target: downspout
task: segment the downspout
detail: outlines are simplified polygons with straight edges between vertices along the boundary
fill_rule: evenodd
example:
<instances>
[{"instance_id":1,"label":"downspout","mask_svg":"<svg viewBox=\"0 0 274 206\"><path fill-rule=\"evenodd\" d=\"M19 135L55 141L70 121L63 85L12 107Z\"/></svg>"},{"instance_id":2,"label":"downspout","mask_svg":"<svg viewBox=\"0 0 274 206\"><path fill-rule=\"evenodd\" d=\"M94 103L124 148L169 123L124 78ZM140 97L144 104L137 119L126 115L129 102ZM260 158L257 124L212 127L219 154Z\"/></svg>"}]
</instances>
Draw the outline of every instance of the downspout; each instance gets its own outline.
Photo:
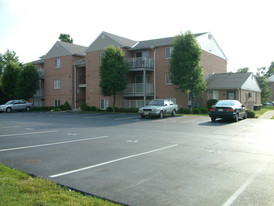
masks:
<instances>
[{"instance_id":1,"label":"downspout","mask_svg":"<svg viewBox=\"0 0 274 206\"><path fill-rule=\"evenodd\" d=\"M156 54L156 47L153 46L151 47L154 51L154 60L153 58L154 64L154 99L156 99L156 59L155 61Z\"/></svg>"},{"instance_id":2,"label":"downspout","mask_svg":"<svg viewBox=\"0 0 274 206\"><path fill-rule=\"evenodd\" d=\"M240 103L241 101L241 95L240 88L238 88L238 97Z\"/></svg>"},{"instance_id":3,"label":"downspout","mask_svg":"<svg viewBox=\"0 0 274 206\"><path fill-rule=\"evenodd\" d=\"M77 91L76 84L76 67L74 64L74 106L75 110L77 106L76 104L77 100L76 93L77 95L76 89Z\"/></svg>"}]
</instances>

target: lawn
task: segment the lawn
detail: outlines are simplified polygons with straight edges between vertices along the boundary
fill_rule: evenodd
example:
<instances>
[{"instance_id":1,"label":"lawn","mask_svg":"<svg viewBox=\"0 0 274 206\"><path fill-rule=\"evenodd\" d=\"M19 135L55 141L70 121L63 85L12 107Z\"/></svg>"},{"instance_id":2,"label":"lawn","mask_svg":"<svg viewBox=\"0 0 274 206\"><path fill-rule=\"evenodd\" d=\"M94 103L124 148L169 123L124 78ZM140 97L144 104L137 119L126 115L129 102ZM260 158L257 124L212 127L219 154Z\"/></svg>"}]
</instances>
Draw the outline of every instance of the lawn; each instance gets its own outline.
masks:
<instances>
[{"instance_id":1,"label":"lawn","mask_svg":"<svg viewBox=\"0 0 274 206\"><path fill-rule=\"evenodd\" d=\"M256 117L258 117L265 113L266 112L270 110L274 110L274 106L261 106L263 107L259 110L258 111L254 111L256 115ZM274 119L274 117L271 118Z\"/></svg>"},{"instance_id":2,"label":"lawn","mask_svg":"<svg viewBox=\"0 0 274 206\"><path fill-rule=\"evenodd\" d=\"M107 201L89 196L82 195L81 193L73 191L67 188L64 188L50 181L32 177L26 174L14 169L9 168L1 164L0 165L0 205L28 206L31 205L43 206L50 205L73 205L104 206L112 206L119 205Z\"/></svg>"}]
</instances>

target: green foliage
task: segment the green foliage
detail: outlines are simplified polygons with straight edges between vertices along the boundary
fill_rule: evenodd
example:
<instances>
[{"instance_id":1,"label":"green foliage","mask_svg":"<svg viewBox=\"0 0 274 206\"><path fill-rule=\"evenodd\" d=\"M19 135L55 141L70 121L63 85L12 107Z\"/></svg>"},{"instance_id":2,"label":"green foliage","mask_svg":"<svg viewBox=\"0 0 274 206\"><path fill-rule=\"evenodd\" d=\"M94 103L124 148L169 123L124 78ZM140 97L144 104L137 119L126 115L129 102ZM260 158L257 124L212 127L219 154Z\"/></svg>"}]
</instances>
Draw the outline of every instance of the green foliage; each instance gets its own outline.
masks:
<instances>
[{"instance_id":1,"label":"green foliage","mask_svg":"<svg viewBox=\"0 0 274 206\"><path fill-rule=\"evenodd\" d=\"M81 110L84 111L88 111L88 107L86 103L84 102L83 102L80 107Z\"/></svg>"},{"instance_id":2,"label":"green foliage","mask_svg":"<svg viewBox=\"0 0 274 206\"><path fill-rule=\"evenodd\" d=\"M66 111L71 110L71 107L67 101L66 101L64 105L60 105L59 107L62 111Z\"/></svg>"},{"instance_id":3,"label":"green foliage","mask_svg":"<svg viewBox=\"0 0 274 206\"><path fill-rule=\"evenodd\" d=\"M99 75L100 73L100 81L99 85L101 89L101 93L105 96L114 96L113 107L115 109L116 93L126 88L127 83L128 83L126 75L127 75L128 71L128 64L124 59L124 55L121 49L120 48L116 48L112 46L108 46L105 50L103 56L101 60L100 70Z\"/></svg>"},{"instance_id":4,"label":"green foliage","mask_svg":"<svg viewBox=\"0 0 274 206\"><path fill-rule=\"evenodd\" d=\"M191 110L188 108L180 108L178 111L178 113L183 114L191 114Z\"/></svg>"},{"instance_id":5,"label":"green foliage","mask_svg":"<svg viewBox=\"0 0 274 206\"><path fill-rule=\"evenodd\" d=\"M0 77L2 74L4 69L8 63L15 62L15 63L20 64L19 61L18 55L17 57L16 54L14 51L11 51L7 49L7 50L4 54L0 54Z\"/></svg>"},{"instance_id":6,"label":"green foliage","mask_svg":"<svg viewBox=\"0 0 274 206\"><path fill-rule=\"evenodd\" d=\"M256 75L256 79L262 91L261 94L261 102L263 103L269 101L269 98L271 93L268 88L268 82L266 81L269 76L268 75L268 71L270 70L268 70L264 67L260 68L258 68L257 71Z\"/></svg>"},{"instance_id":7,"label":"green foliage","mask_svg":"<svg viewBox=\"0 0 274 206\"><path fill-rule=\"evenodd\" d=\"M109 112L113 112L113 108L111 107L107 107L106 111Z\"/></svg>"},{"instance_id":8,"label":"green foliage","mask_svg":"<svg viewBox=\"0 0 274 206\"><path fill-rule=\"evenodd\" d=\"M216 99L209 99L207 102L207 106L208 110L211 109L209 108L218 102L218 100Z\"/></svg>"},{"instance_id":9,"label":"green foliage","mask_svg":"<svg viewBox=\"0 0 274 206\"><path fill-rule=\"evenodd\" d=\"M4 70L4 72L1 79L2 81L2 89L4 94L8 99L12 99L15 98L16 84L17 81L20 73L20 67L18 63L14 62L8 62Z\"/></svg>"},{"instance_id":10,"label":"green foliage","mask_svg":"<svg viewBox=\"0 0 274 206\"><path fill-rule=\"evenodd\" d=\"M73 39L69 37L71 36L68 34L63 34L61 33L59 37L59 40L63 42L73 43Z\"/></svg>"},{"instance_id":11,"label":"green foliage","mask_svg":"<svg viewBox=\"0 0 274 206\"><path fill-rule=\"evenodd\" d=\"M237 71L237 73L246 73L250 70L249 69L248 67L243 67L245 68L239 68Z\"/></svg>"},{"instance_id":12,"label":"green foliage","mask_svg":"<svg viewBox=\"0 0 274 206\"><path fill-rule=\"evenodd\" d=\"M16 83L16 87L15 94L16 98L23 99L30 99L36 92L38 88L38 85L39 75L35 66L31 64L25 64L19 74L19 76Z\"/></svg>"},{"instance_id":13,"label":"green foliage","mask_svg":"<svg viewBox=\"0 0 274 206\"><path fill-rule=\"evenodd\" d=\"M97 110L96 106L91 106L90 109L90 111L97 111Z\"/></svg>"},{"instance_id":14,"label":"green foliage","mask_svg":"<svg viewBox=\"0 0 274 206\"><path fill-rule=\"evenodd\" d=\"M170 62L170 78L172 83L178 86L182 92L186 93L190 91L193 95L194 98L201 94L206 90L206 84L203 75L203 71L201 65L200 67L200 62L202 51L200 47L193 34L189 31L183 34L176 36L173 42L173 49Z\"/></svg>"},{"instance_id":15,"label":"green foliage","mask_svg":"<svg viewBox=\"0 0 274 206\"><path fill-rule=\"evenodd\" d=\"M198 108L194 108L193 110L193 114L199 114L200 113L200 109Z\"/></svg>"},{"instance_id":16,"label":"green foliage","mask_svg":"<svg viewBox=\"0 0 274 206\"><path fill-rule=\"evenodd\" d=\"M34 107L34 111L50 111L54 109L54 107L52 106L44 106L42 107Z\"/></svg>"},{"instance_id":17,"label":"green foliage","mask_svg":"<svg viewBox=\"0 0 274 206\"><path fill-rule=\"evenodd\" d=\"M204 107L201 107L200 109L200 113L205 114L209 113L208 112L208 108Z\"/></svg>"},{"instance_id":18,"label":"green foliage","mask_svg":"<svg viewBox=\"0 0 274 206\"><path fill-rule=\"evenodd\" d=\"M255 118L255 112L252 110L247 110L247 118Z\"/></svg>"}]
</instances>

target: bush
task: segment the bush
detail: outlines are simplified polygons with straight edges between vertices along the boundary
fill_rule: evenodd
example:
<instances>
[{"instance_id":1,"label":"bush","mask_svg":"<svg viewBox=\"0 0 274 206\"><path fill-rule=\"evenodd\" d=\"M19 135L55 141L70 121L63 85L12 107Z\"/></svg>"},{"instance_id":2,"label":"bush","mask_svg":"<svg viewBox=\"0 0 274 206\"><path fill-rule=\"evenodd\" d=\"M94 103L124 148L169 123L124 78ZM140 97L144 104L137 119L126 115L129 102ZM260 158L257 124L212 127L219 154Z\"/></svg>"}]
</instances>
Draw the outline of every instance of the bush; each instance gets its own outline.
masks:
<instances>
[{"instance_id":1,"label":"bush","mask_svg":"<svg viewBox=\"0 0 274 206\"><path fill-rule=\"evenodd\" d=\"M205 107L201 107L200 109L200 113L205 114L209 113L208 112L208 109Z\"/></svg>"},{"instance_id":2,"label":"bush","mask_svg":"<svg viewBox=\"0 0 274 206\"><path fill-rule=\"evenodd\" d=\"M60 106L60 109L64 111L71 110L71 108L68 102L66 100L65 104Z\"/></svg>"},{"instance_id":3,"label":"bush","mask_svg":"<svg viewBox=\"0 0 274 206\"><path fill-rule=\"evenodd\" d=\"M107 107L106 111L109 112L113 112L113 108L111 107Z\"/></svg>"},{"instance_id":4,"label":"bush","mask_svg":"<svg viewBox=\"0 0 274 206\"><path fill-rule=\"evenodd\" d=\"M84 111L88 111L88 107L85 102L83 102L80 107L81 110Z\"/></svg>"},{"instance_id":5,"label":"bush","mask_svg":"<svg viewBox=\"0 0 274 206\"><path fill-rule=\"evenodd\" d=\"M255 112L252 110L248 110L246 111L247 113L247 118L255 118Z\"/></svg>"},{"instance_id":6,"label":"bush","mask_svg":"<svg viewBox=\"0 0 274 206\"><path fill-rule=\"evenodd\" d=\"M193 110L193 114L199 114L200 113L200 109L198 108L194 108Z\"/></svg>"},{"instance_id":7,"label":"bush","mask_svg":"<svg viewBox=\"0 0 274 206\"><path fill-rule=\"evenodd\" d=\"M49 111L53 110L54 107L50 106L44 106L42 107L34 107L34 111Z\"/></svg>"},{"instance_id":8,"label":"bush","mask_svg":"<svg viewBox=\"0 0 274 206\"><path fill-rule=\"evenodd\" d=\"M216 99L209 99L207 102L208 111L210 108L210 107L217 103L218 100Z\"/></svg>"},{"instance_id":9,"label":"bush","mask_svg":"<svg viewBox=\"0 0 274 206\"><path fill-rule=\"evenodd\" d=\"M191 110L187 108L180 108L178 111L178 113L183 114L190 114L191 112Z\"/></svg>"},{"instance_id":10,"label":"bush","mask_svg":"<svg viewBox=\"0 0 274 206\"><path fill-rule=\"evenodd\" d=\"M97 110L96 106L91 106L90 109L90 111L97 111Z\"/></svg>"}]
</instances>

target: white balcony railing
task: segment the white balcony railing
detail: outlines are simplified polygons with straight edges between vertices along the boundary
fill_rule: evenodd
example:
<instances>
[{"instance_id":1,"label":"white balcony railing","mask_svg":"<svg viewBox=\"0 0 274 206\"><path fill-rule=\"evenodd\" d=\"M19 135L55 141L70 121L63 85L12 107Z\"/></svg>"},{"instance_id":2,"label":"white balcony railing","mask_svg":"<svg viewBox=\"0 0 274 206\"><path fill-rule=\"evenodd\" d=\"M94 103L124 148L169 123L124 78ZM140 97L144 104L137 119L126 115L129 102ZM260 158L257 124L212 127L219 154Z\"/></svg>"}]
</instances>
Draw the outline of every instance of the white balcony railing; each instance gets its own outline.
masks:
<instances>
[{"instance_id":1,"label":"white balcony railing","mask_svg":"<svg viewBox=\"0 0 274 206\"><path fill-rule=\"evenodd\" d=\"M146 93L149 94L153 93L153 88L152 84L148 84L147 82L146 86L144 83L132 83L128 84L126 89L124 90L123 91L124 94L142 94ZM144 92L145 90L146 87L146 92Z\"/></svg>"},{"instance_id":2,"label":"white balcony railing","mask_svg":"<svg viewBox=\"0 0 274 206\"><path fill-rule=\"evenodd\" d=\"M129 58L125 59L127 60L129 64L129 68L134 70L135 69L146 68L153 69L154 67L154 60L149 58L143 57L139 57L135 58Z\"/></svg>"},{"instance_id":3,"label":"white balcony railing","mask_svg":"<svg viewBox=\"0 0 274 206\"><path fill-rule=\"evenodd\" d=\"M138 108L142 107L146 105L151 101L149 100L147 100L145 105L144 103L144 100L123 100L123 107L126 108Z\"/></svg>"}]
</instances>

